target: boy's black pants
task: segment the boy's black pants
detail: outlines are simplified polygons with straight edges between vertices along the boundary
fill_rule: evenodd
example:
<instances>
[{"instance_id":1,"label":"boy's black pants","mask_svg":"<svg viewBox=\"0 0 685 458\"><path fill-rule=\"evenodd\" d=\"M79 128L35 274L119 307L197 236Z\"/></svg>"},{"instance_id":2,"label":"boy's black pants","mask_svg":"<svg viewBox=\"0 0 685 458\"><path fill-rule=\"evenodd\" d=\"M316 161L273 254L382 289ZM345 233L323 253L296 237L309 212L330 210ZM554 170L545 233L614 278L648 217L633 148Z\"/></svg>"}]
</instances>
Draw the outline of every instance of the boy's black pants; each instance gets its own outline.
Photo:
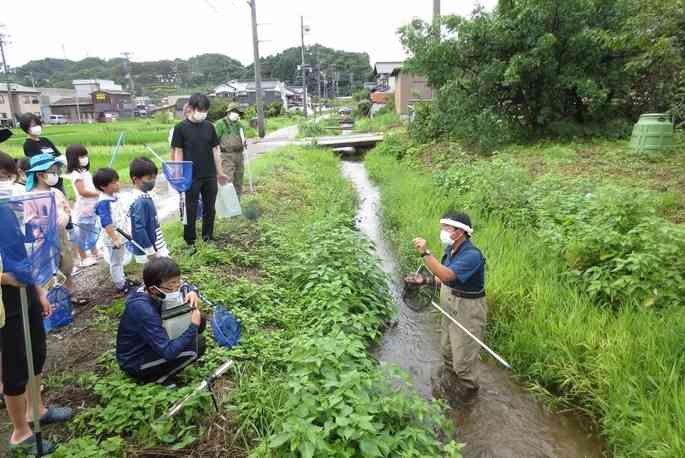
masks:
<instances>
[{"instance_id":1,"label":"boy's black pants","mask_svg":"<svg viewBox=\"0 0 685 458\"><path fill-rule=\"evenodd\" d=\"M186 193L186 201L187 223L184 227L184 239L188 245L193 245L197 237L196 230L196 220L198 208L198 202L199 196L202 196L203 207L202 230L202 238L205 240L212 240L214 232L215 206L218 190L218 185L216 177L208 177L204 178L195 178L192 183L191 187Z\"/></svg>"}]
</instances>

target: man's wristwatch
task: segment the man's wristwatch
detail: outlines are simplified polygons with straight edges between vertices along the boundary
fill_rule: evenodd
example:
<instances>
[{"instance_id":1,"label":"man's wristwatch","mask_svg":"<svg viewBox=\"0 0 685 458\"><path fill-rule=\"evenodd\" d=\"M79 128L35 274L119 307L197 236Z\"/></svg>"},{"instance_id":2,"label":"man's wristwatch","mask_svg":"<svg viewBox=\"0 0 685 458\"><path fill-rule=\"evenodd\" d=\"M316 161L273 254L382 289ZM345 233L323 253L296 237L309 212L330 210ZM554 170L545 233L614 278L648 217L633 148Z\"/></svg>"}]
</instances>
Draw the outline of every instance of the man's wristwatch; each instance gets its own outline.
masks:
<instances>
[{"instance_id":1,"label":"man's wristwatch","mask_svg":"<svg viewBox=\"0 0 685 458\"><path fill-rule=\"evenodd\" d=\"M424 251L426 252L421 253L421 256L422 258L427 256L431 255L431 252L428 250Z\"/></svg>"}]
</instances>

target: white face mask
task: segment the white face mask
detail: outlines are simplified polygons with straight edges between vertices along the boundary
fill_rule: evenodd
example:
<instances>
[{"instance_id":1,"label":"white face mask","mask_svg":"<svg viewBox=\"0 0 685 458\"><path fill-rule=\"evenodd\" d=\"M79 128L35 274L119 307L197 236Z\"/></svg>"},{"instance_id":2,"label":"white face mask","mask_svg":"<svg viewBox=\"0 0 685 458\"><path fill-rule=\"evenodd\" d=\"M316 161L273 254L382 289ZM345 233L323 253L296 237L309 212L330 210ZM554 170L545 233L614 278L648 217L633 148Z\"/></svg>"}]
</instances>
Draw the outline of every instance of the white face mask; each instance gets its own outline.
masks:
<instances>
[{"instance_id":1,"label":"white face mask","mask_svg":"<svg viewBox=\"0 0 685 458\"><path fill-rule=\"evenodd\" d=\"M183 295L180 289L176 291L170 293L166 293L162 291L157 287L154 288L160 293L163 306L166 307L172 307L180 305L183 303Z\"/></svg>"},{"instance_id":2,"label":"white face mask","mask_svg":"<svg viewBox=\"0 0 685 458\"><path fill-rule=\"evenodd\" d=\"M80 157L79 158L79 165L83 167L84 167L88 166L89 162L89 160L88 156L82 156Z\"/></svg>"},{"instance_id":3,"label":"white face mask","mask_svg":"<svg viewBox=\"0 0 685 458\"><path fill-rule=\"evenodd\" d=\"M197 123L199 123L205 120L207 116L207 112L194 111L192 115L191 116L191 120Z\"/></svg>"},{"instance_id":4,"label":"white face mask","mask_svg":"<svg viewBox=\"0 0 685 458\"><path fill-rule=\"evenodd\" d=\"M454 240L452 238L450 233L445 230L441 230L440 233L440 240L442 244L446 247L452 246L454 244Z\"/></svg>"},{"instance_id":5,"label":"white face mask","mask_svg":"<svg viewBox=\"0 0 685 458\"><path fill-rule=\"evenodd\" d=\"M229 120L234 122L239 120L240 119L240 115L239 114L235 112L232 112L228 114L228 116Z\"/></svg>"},{"instance_id":6,"label":"white face mask","mask_svg":"<svg viewBox=\"0 0 685 458\"><path fill-rule=\"evenodd\" d=\"M42 126L38 125L36 125L31 127L30 126L29 132L31 135L36 136L40 136L42 132Z\"/></svg>"},{"instance_id":7,"label":"white face mask","mask_svg":"<svg viewBox=\"0 0 685 458\"><path fill-rule=\"evenodd\" d=\"M47 173L44 178L47 185L53 187L51 186L55 186L58 183L59 179L58 175L53 173Z\"/></svg>"}]
</instances>

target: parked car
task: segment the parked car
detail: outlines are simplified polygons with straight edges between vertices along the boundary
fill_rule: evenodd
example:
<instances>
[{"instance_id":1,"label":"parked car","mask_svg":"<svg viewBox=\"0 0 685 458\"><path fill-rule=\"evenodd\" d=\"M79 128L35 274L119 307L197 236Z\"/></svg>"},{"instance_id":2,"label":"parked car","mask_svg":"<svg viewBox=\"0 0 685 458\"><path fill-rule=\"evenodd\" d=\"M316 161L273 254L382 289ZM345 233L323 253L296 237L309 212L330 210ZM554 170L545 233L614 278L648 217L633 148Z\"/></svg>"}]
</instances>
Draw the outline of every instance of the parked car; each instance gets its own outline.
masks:
<instances>
[{"instance_id":1,"label":"parked car","mask_svg":"<svg viewBox=\"0 0 685 458\"><path fill-rule=\"evenodd\" d=\"M52 114L48 116L47 123L50 124L67 124L67 119L65 115Z\"/></svg>"}]
</instances>

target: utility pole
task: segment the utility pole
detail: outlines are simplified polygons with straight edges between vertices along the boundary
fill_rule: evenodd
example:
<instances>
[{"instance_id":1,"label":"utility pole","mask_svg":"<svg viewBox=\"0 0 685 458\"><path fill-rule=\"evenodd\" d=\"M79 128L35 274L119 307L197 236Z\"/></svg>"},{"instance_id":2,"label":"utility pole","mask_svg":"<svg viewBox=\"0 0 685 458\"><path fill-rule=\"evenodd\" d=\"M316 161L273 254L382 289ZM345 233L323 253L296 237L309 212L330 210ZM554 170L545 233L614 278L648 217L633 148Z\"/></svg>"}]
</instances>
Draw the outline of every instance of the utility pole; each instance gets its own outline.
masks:
<instances>
[{"instance_id":1,"label":"utility pole","mask_svg":"<svg viewBox=\"0 0 685 458\"><path fill-rule=\"evenodd\" d=\"M440 17L441 13L440 0L433 0L433 22L434 32L436 40L440 41Z\"/></svg>"},{"instance_id":2,"label":"utility pole","mask_svg":"<svg viewBox=\"0 0 685 458\"><path fill-rule=\"evenodd\" d=\"M322 102L321 95L322 95L321 90L321 68L319 52L320 50L320 46L316 47L317 70L317 90L319 109L319 116L321 113Z\"/></svg>"},{"instance_id":3,"label":"utility pole","mask_svg":"<svg viewBox=\"0 0 685 458\"><path fill-rule=\"evenodd\" d=\"M130 64L130 56L133 54L130 52L122 52L121 55L125 57L124 65L126 74L126 76L128 79L129 83L129 87L132 97L135 98L135 89L134 84L131 73Z\"/></svg>"},{"instance_id":4,"label":"utility pole","mask_svg":"<svg viewBox=\"0 0 685 458\"><path fill-rule=\"evenodd\" d=\"M247 0L251 10L252 29L253 41L254 64L255 76L256 102L258 133L260 139L265 137L263 98L261 82L261 73L259 51L259 46L257 25L256 4L256 0Z\"/></svg>"},{"instance_id":5,"label":"utility pole","mask_svg":"<svg viewBox=\"0 0 685 458\"><path fill-rule=\"evenodd\" d=\"M301 16L301 64L303 87L303 113L306 119L308 115L307 104L307 86L306 77L305 54L304 36L305 30L303 16Z\"/></svg>"},{"instance_id":6,"label":"utility pole","mask_svg":"<svg viewBox=\"0 0 685 458\"><path fill-rule=\"evenodd\" d=\"M6 39L7 35L0 33L0 54L2 58L3 68L4 69L7 93L9 109L10 123L10 127L15 127L15 120L13 106L12 96L10 84L10 77L5 55L4 47L7 43Z\"/></svg>"}]
</instances>

